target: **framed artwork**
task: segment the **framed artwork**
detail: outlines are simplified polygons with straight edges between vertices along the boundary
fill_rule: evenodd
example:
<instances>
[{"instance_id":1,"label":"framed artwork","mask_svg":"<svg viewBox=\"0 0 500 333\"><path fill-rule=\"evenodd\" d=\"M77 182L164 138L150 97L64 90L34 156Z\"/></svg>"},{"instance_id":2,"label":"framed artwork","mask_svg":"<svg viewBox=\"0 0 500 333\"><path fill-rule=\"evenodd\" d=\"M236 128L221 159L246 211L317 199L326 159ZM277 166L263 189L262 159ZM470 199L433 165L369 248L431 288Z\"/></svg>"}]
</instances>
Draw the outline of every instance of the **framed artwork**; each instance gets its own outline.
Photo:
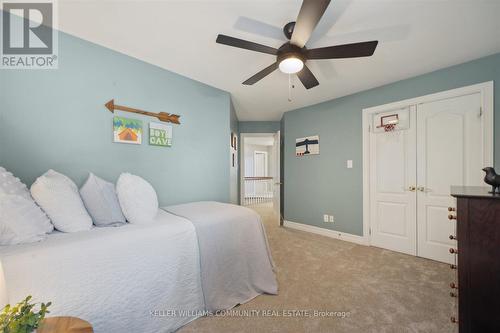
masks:
<instances>
[{"instance_id":1,"label":"framed artwork","mask_svg":"<svg viewBox=\"0 0 500 333\"><path fill-rule=\"evenodd\" d=\"M150 145L166 147L172 147L172 126L160 123L150 122L149 125L149 143Z\"/></svg>"},{"instance_id":2,"label":"framed artwork","mask_svg":"<svg viewBox=\"0 0 500 333\"><path fill-rule=\"evenodd\" d=\"M237 136L236 134L232 132L231 135L230 141L231 145L231 149L232 148L235 150L237 150Z\"/></svg>"},{"instance_id":3,"label":"framed artwork","mask_svg":"<svg viewBox=\"0 0 500 333\"><path fill-rule=\"evenodd\" d=\"M137 144L142 144L142 121L137 119L133 119L115 116L113 119L114 142L120 143Z\"/></svg>"},{"instance_id":4,"label":"framed artwork","mask_svg":"<svg viewBox=\"0 0 500 333\"><path fill-rule=\"evenodd\" d=\"M307 137L299 138L296 139L296 156L318 155L319 153L319 136L317 135L315 136L311 136Z\"/></svg>"}]
</instances>

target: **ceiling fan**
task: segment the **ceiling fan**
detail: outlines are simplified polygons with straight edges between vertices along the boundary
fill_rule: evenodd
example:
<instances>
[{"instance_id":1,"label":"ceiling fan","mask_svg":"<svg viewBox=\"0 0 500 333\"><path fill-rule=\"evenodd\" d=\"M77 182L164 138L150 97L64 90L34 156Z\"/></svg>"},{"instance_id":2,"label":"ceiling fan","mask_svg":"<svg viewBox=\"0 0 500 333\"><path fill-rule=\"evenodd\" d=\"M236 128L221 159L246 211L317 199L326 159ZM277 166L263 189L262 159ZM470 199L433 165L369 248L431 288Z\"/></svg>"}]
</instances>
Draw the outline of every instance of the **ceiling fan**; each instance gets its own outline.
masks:
<instances>
[{"instance_id":1,"label":"ceiling fan","mask_svg":"<svg viewBox=\"0 0 500 333\"><path fill-rule=\"evenodd\" d=\"M252 85L259 81L274 71L279 68L283 73L290 74L296 74L307 90L320 84L317 79L305 64L306 60L321 59L333 59L363 57L372 56L377 46L378 41L372 41L340 45L311 49L307 49L305 45L309 39L313 31L329 5L330 0L304 0L303 2L296 22L290 22L285 25L283 29L284 35L289 41L282 45L279 49L248 41L220 34L217 36L216 43L274 55L277 57L276 62L262 70L242 83L245 85Z\"/></svg>"}]
</instances>

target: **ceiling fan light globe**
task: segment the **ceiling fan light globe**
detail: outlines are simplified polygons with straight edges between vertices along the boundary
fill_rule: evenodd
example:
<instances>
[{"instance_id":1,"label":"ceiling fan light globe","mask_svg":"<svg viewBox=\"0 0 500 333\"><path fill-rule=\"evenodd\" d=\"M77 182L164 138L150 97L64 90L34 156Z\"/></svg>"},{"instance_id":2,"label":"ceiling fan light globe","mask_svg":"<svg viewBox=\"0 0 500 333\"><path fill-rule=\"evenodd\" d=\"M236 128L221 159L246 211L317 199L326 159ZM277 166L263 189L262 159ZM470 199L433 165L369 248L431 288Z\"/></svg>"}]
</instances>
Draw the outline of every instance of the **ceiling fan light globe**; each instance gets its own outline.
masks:
<instances>
[{"instance_id":1,"label":"ceiling fan light globe","mask_svg":"<svg viewBox=\"0 0 500 333\"><path fill-rule=\"evenodd\" d=\"M294 74L299 72L303 69L304 65L304 63L301 59L294 57L290 57L283 60L279 63L279 68L281 72L288 74Z\"/></svg>"}]
</instances>

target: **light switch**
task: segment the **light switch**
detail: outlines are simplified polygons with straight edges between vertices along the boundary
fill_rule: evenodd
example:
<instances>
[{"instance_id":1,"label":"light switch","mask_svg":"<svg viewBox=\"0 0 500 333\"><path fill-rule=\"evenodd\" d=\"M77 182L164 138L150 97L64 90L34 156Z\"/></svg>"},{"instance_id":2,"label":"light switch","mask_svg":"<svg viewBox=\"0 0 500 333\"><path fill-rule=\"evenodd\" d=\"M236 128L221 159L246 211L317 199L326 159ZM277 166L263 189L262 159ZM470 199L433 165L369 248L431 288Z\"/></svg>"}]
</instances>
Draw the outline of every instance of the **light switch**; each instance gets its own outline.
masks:
<instances>
[{"instance_id":1,"label":"light switch","mask_svg":"<svg viewBox=\"0 0 500 333\"><path fill-rule=\"evenodd\" d=\"M347 160L347 168L352 169L353 167L353 160Z\"/></svg>"}]
</instances>

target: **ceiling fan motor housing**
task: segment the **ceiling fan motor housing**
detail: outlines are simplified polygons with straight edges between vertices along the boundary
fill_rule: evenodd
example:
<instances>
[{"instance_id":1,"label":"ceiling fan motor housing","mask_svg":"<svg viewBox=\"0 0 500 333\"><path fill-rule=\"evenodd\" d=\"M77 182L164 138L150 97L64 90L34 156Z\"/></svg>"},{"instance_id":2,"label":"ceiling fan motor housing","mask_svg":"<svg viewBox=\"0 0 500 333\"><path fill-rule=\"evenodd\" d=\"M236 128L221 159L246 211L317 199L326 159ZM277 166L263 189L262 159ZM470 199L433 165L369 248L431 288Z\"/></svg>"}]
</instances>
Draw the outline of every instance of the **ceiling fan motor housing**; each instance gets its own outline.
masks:
<instances>
[{"instance_id":1,"label":"ceiling fan motor housing","mask_svg":"<svg viewBox=\"0 0 500 333\"><path fill-rule=\"evenodd\" d=\"M288 43L283 44L278 50L277 57L277 62L279 63L285 59L293 57L300 59L301 61L305 63L306 62L306 58L304 54L306 50L306 48L301 48L292 44Z\"/></svg>"}]
</instances>

